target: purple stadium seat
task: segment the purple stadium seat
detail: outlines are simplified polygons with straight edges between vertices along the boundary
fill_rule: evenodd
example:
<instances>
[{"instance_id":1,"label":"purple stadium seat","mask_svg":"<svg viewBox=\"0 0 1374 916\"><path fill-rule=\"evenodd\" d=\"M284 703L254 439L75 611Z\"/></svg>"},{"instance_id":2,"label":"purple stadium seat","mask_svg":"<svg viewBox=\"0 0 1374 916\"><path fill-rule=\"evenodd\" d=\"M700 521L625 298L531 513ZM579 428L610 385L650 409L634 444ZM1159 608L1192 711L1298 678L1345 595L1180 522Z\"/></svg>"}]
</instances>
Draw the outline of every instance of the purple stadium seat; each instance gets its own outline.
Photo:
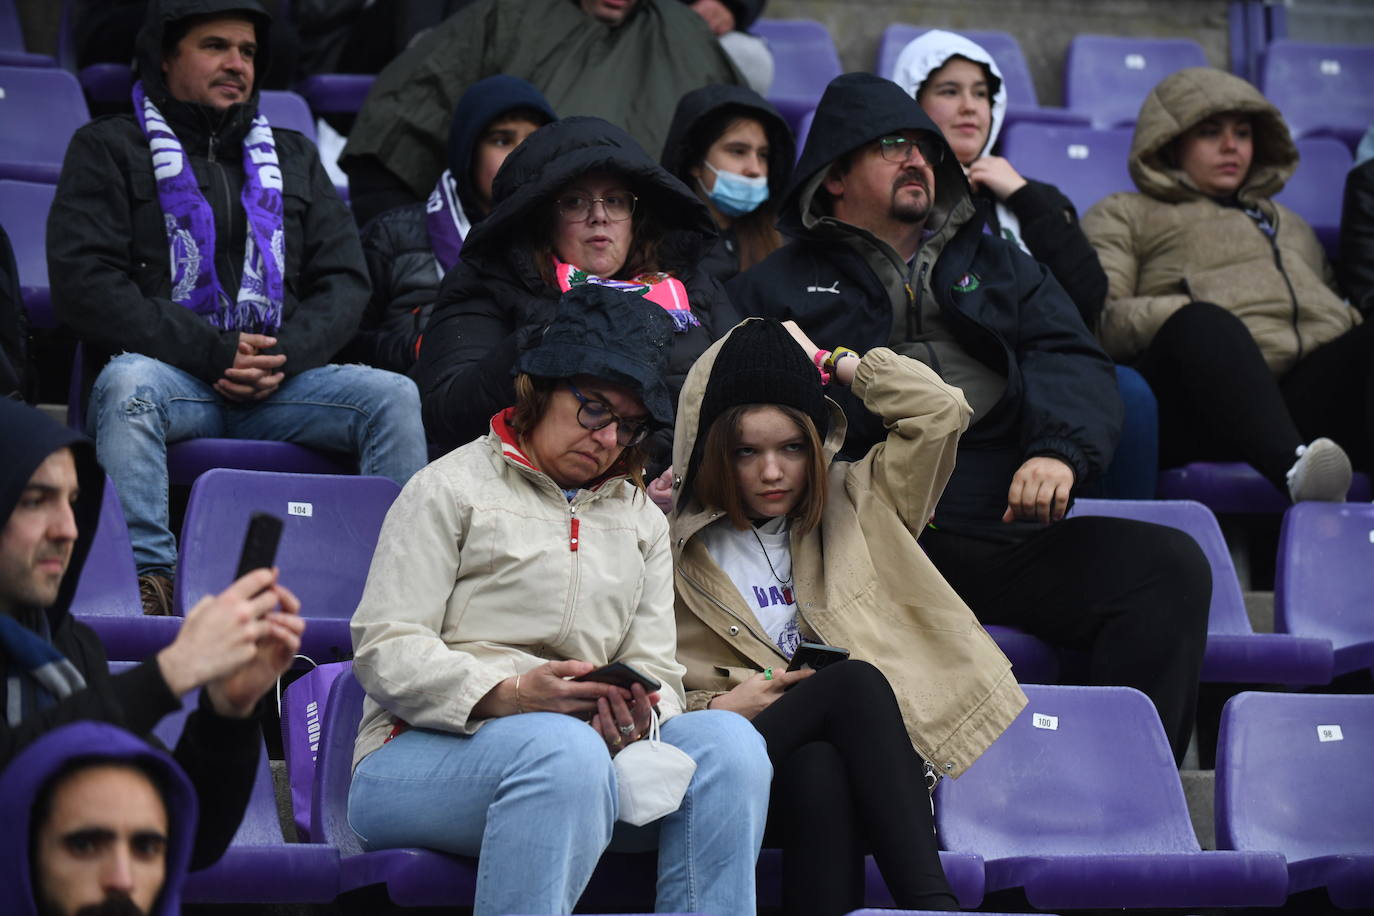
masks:
<instances>
[{"instance_id":1,"label":"purple stadium seat","mask_svg":"<svg viewBox=\"0 0 1374 916\"><path fill-rule=\"evenodd\" d=\"M1282 514L1292 505L1286 493L1282 493L1248 464L1239 462L1194 462L1177 468L1160 471L1157 494L1160 499L1188 499L1201 502L1217 514ZM1355 472L1347 499L1351 501L1368 501L1371 497L1370 479L1365 473Z\"/></svg>"},{"instance_id":2,"label":"purple stadium seat","mask_svg":"<svg viewBox=\"0 0 1374 916\"><path fill-rule=\"evenodd\" d=\"M1023 174L1056 185L1069 197L1080 216L1095 203L1112 193L1137 190L1128 172L1128 159L1133 132L1126 129L1104 130L1082 127L1020 123L1009 127L1001 142L1001 152Z\"/></svg>"},{"instance_id":3,"label":"purple stadium seat","mask_svg":"<svg viewBox=\"0 0 1374 916\"><path fill-rule=\"evenodd\" d=\"M1194 501L1170 500L1139 501L1078 499L1069 513L1074 516L1106 516L1131 519L1174 527L1191 535L1203 550L1212 569L1213 585L1202 677L1203 682L1317 685L1329 683L1334 669L1330 640L1294 636L1284 633L1255 633L1250 624L1235 569L1218 523L1208 508Z\"/></svg>"},{"instance_id":4,"label":"purple stadium seat","mask_svg":"<svg viewBox=\"0 0 1374 916\"><path fill-rule=\"evenodd\" d=\"M1202 852L1194 834L1177 769L1154 706L1143 693L1122 687L1063 687L1026 685L1029 706L959 780L941 780L936 799L937 826L946 848L983 855L989 892L1019 887L1036 908L1275 906L1285 899L1287 878L1281 854L1258 852Z\"/></svg>"},{"instance_id":5,"label":"purple stadium seat","mask_svg":"<svg viewBox=\"0 0 1374 916\"><path fill-rule=\"evenodd\" d=\"M1014 676L1021 683L1057 684L1061 678L1061 661L1060 652L1039 638L1011 627L989 624L985 629L1012 663Z\"/></svg>"},{"instance_id":6,"label":"purple stadium seat","mask_svg":"<svg viewBox=\"0 0 1374 916\"><path fill-rule=\"evenodd\" d=\"M96 632L105 648L107 657L113 660L142 661L174 641L181 624L181 617L149 617L143 614L136 572L126 524L114 484L107 477L98 525L71 605L73 615Z\"/></svg>"},{"instance_id":7,"label":"purple stadium seat","mask_svg":"<svg viewBox=\"0 0 1374 916\"><path fill-rule=\"evenodd\" d=\"M1374 733L1374 696L1299 694L1244 692L1231 699L1223 710L1216 768L1216 834L1219 847L1238 850L1276 850L1287 858L1289 894L1324 886L1333 904L1348 909L1374 907Z\"/></svg>"},{"instance_id":8,"label":"purple stadium seat","mask_svg":"<svg viewBox=\"0 0 1374 916\"><path fill-rule=\"evenodd\" d=\"M89 111L79 83L72 74L54 67L24 67L0 66L0 177L53 183L57 181L68 144L74 131L89 120Z\"/></svg>"},{"instance_id":9,"label":"purple stadium seat","mask_svg":"<svg viewBox=\"0 0 1374 916\"><path fill-rule=\"evenodd\" d=\"M133 82L132 68L128 64L112 63L96 63L83 68L78 72L78 79L88 98L93 102L99 104L121 104L132 107L131 93Z\"/></svg>"},{"instance_id":10,"label":"purple stadium seat","mask_svg":"<svg viewBox=\"0 0 1374 916\"><path fill-rule=\"evenodd\" d=\"M215 865L189 874L182 900L188 903L222 904L330 902L338 895L339 852L325 844L287 843L281 828L265 746L260 752L254 785L244 817L227 851ZM190 712L198 706L200 692L196 689L185 696L181 708L162 719L153 731L168 748L174 748ZM110 665L111 674L127 670L133 664L115 662Z\"/></svg>"},{"instance_id":11,"label":"purple stadium seat","mask_svg":"<svg viewBox=\"0 0 1374 916\"><path fill-rule=\"evenodd\" d=\"M1133 124L1137 118L1140 106L1151 89L1166 76L1183 68L1209 65L1204 49L1192 39L1133 37L1078 34L1070 42L1065 65L1065 104L1068 109L1090 116L1094 126L1105 128Z\"/></svg>"},{"instance_id":12,"label":"purple stadium seat","mask_svg":"<svg viewBox=\"0 0 1374 916\"><path fill-rule=\"evenodd\" d=\"M33 327L55 328L57 322L52 309L48 278L45 242L47 218L55 192L55 184L0 179L0 224L4 225L13 247L20 281L21 296Z\"/></svg>"},{"instance_id":13,"label":"purple stadium seat","mask_svg":"<svg viewBox=\"0 0 1374 916\"><path fill-rule=\"evenodd\" d=\"M251 513L262 510L284 518L285 525L276 557L283 581L302 601L302 615L309 619L300 651L320 663L351 656L352 647L348 624L362 592L382 522L400 488L387 478L334 475L288 474L218 468L198 476L190 492L182 530L173 604L175 614L184 616L201 596L219 592L233 581L239 550Z\"/></svg>"},{"instance_id":14,"label":"purple stadium seat","mask_svg":"<svg viewBox=\"0 0 1374 916\"><path fill-rule=\"evenodd\" d=\"M376 78L373 74L346 74L332 73L314 75L306 78L297 85L297 92L307 100L312 111L323 114L332 113L356 113L361 107Z\"/></svg>"},{"instance_id":15,"label":"purple stadium seat","mask_svg":"<svg viewBox=\"0 0 1374 916\"><path fill-rule=\"evenodd\" d=\"M1007 87L1006 125L1025 122L1087 126L1089 122L1086 116L1065 109L1040 107L1033 81L1023 52L1016 38L1005 31L951 30L982 46L996 61ZM900 53L909 42L930 29L895 22L882 32L874 73L892 80Z\"/></svg>"},{"instance_id":16,"label":"purple stadium seat","mask_svg":"<svg viewBox=\"0 0 1374 916\"><path fill-rule=\"evenodd\" d=\"M788 20L759 18L751 27L751 33L766 40L773 55L775 64L774 80L767 97L791 127L795 135L799 133L804 116L816 108L828 83L843 71L831 35L821 22L803 19Z\"/></svg>"},{"instance_id":17,"label":"purple stadium seat","mask_svg":"<svg viewBox=\"0 0 1374 916\"><path fill-rule=\"evenodd\" d=\"M0 0L0 66L54 67L57 63L53 58L45 55L31 53L26 51L21 25L15 0Z\"/></svg>"},{"instance_id":18,"label":"purple stadium seat","mask_svg":"<svg viewBox=\"0 0 1374 916\"><path fill-rule=\"evenodd\" d=\"M1275 583L1275 629L1281 632L1331 640L1335 650L1334 673L1343 674L1363 669L1374 670L1374 576L1369 572L1374 566L1374 507L1367 503L1329 503L1307 502L1293 506L1284 517L1280 538Z\"/></svg>"},{"instance_id":19,"label":"purple stadium seat","mask_svg":"<svg viewBox=\"0 0 1374 916\"><path fill-rule=\"evenodd\" d=\"M314 117L309 106L303 97L294 92L281 90L263 90L260 94L259 110L274 127L281 127L297 131L303 134L313 143L317 142L317 133Z\"/></svg>"},{"instance_id":20,"label":"purple stadium seat","mask_svg":"<svg viewBox=\"0 0 1374 916\"><path fill-rule=\"evenodd\" d=\"M1308 137L1296 141L1300 157L1296 171L1275 199L1293 210L1311 226L1325 250L1328 260L1334 260L1338 255L1340 227L1343 198L1343 182L1332 178L1347 174L1354 163L1350 148L1338 139L1327 137Z\"/></svg>"},{"instance_id":21,"label":"purple stadium seat","mask_svg":"<svg viewBox=\"0 0 1374 916\"><path fill-rule=\"evenodd\" d=\"M1369 90L1374 83L1374 45L1323 44L1281 39L1270 43L1264 55L1259 84L1261 90L1282 112L1294 136L1321 134L1337 137L1353 150L1374 117L1374 94Z\"/></svg>"}]
</instances>

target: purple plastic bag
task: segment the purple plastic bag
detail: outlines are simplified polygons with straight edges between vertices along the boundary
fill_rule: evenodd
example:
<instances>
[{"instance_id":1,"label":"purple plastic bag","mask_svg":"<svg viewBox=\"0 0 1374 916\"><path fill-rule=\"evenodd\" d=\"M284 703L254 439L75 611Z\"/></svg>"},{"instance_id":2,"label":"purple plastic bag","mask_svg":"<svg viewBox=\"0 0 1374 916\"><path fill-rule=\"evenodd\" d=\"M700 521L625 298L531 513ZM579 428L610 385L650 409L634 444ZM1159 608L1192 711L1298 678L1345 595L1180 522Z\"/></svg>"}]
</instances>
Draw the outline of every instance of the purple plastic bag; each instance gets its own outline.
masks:
<instances>
[{"instance_id":1,"label":"purple plastic bag","mask_svg":"<svg viewBox=\"0 0 1374 916\"><path fill-rule=\"evenodd\" d=\"M342 674L351 670L351 661L319 665L290 685L283 695L280 713L282 744L291 796L292 812L300 842L313 842L310 832L312 793L318 751L321 741L327 699L333 682Z\"/></svg>"}]
</instances>

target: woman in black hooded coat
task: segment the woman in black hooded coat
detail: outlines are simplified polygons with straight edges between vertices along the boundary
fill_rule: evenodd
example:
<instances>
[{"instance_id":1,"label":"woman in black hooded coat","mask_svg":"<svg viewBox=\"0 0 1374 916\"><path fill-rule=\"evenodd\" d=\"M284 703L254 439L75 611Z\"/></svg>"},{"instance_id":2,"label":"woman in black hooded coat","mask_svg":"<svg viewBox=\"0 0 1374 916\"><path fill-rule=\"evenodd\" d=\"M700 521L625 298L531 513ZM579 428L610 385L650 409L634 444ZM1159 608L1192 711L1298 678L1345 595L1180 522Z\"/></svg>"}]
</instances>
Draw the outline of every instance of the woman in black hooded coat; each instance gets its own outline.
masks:
<instances>
[{"instance_id":1,"label":"woman in black hooded coat","mask_svg":"<svg viewBox=\"0 0 1374 916\"><path fill-rule=\"evenodd\" d=\"M448 450L487 433L490 417L515 402L512 371L518 352L539 341L562 292L556 235L564 223L589 221L614 231L615 217L604 200L583 201L587 213L578 220L562 214L563 206L576 196L564 192L589 177L610 176L634 198L628 219L634 235L613 270L572 263L572 272L560 271L575 284L587 273L642 293L651 285L659 288L647 297L657 300L685 291L687 308L669 308L678 328L672 345L668 382L675 398L693 361L739 320L719 283L698 266L717 237L708 209L684 184L657 165L629 135L602 119L572 116L540 128L507 158L493 184L493 210L464 241L462 262L445 276L412 374L420 388L425 427L430 441ZM662 464L650 470L656 475L670 458L666 437L652 451ZM669 274L672 281L655 279L655 271Z\"/></svg>"}]
</instances>

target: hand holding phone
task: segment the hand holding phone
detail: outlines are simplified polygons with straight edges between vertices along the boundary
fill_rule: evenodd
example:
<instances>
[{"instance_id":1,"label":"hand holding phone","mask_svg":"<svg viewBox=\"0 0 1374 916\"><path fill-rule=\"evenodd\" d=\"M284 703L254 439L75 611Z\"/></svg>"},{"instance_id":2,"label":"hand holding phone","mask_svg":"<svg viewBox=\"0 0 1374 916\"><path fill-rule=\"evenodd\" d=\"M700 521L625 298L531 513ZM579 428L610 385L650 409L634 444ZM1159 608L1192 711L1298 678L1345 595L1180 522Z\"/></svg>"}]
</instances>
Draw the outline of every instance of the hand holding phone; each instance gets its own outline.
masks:
<instances>
[{"instance_id":1,"label":"hand holding phone","mask_svg":"<svg viewBox=\"0 0 1374 916\"><path fill-rule=\"evenodd\" d=\"M808 642L802 642L794 654L786 670L795 671L808 667L818 671L836 662L848 659L850 654L849 650L824 644Z\"/></svg>"},{"instance_id":2,"label":"hand holding phone","mask_svg":"<svg viewBox=\"0 0 1374 916\"><path fill-rule=\"evenodd\" d=\"M256 512L251 516L242 547L238 567L234 579L236 581L248 573L261 568L272 569L283 528L283 521L277 516L263 512Z\"/></svg>"},{"instance_id":3,"label":"hand holding phone","mask_svg":"<svg viewBox=\"0 0 1374 916\"><path fill-rule=\"evenodd\" d=\"M589 681L610 684L628 689L635 683L640 684L646 692L652 693L661 689L661 682L641 672L625 662L613 662L571 679L575 681Z\"/></svg>"}]
</instances>

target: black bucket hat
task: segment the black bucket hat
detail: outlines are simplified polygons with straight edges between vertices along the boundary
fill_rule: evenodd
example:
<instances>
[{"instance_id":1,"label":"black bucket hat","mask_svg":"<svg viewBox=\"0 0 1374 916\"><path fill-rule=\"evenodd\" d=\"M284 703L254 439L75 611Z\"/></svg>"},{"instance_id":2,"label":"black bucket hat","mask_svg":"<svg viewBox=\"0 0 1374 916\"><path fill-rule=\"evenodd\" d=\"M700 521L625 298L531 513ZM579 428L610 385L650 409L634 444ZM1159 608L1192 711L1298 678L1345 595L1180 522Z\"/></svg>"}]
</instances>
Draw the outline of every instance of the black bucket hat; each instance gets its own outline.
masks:
<instances>
[{"instance_id":1,"label":"black bucket hat","mask_svg":"<svg viewBox=\"0 0 1374 916\"><path fill-rule=\"evenodd\" d=\"M664 380L675 326L665 309L636 294L589 283L571 288L560 297L554 318L536 344L519 356L514 371L545 378L567 378L585 374L636 390L656 425L671 428L674 418L674 399Z\"/></svg>"}]
</instances>

